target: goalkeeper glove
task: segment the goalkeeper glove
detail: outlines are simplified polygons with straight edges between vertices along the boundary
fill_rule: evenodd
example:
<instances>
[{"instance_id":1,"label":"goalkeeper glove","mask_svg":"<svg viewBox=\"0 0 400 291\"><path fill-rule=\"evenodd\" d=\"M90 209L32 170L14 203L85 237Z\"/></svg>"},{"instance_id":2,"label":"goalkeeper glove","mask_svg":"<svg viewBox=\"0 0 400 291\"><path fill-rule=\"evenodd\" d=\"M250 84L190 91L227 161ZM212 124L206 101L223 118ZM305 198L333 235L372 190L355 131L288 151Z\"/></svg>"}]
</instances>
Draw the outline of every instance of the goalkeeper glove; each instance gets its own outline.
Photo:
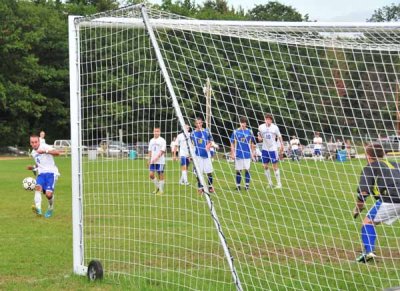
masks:
<instances>
[{"instance_id":1,"label":"goalkeeper glove","mask_svg":"<svg viewBox=\"0 0 400 291\"><path fill-rule=\"evenodd\" d=\"M364 207L360 208L356 206L353 210L353 218L356 219L364 209Z\"/></svg>"}]
</instances>

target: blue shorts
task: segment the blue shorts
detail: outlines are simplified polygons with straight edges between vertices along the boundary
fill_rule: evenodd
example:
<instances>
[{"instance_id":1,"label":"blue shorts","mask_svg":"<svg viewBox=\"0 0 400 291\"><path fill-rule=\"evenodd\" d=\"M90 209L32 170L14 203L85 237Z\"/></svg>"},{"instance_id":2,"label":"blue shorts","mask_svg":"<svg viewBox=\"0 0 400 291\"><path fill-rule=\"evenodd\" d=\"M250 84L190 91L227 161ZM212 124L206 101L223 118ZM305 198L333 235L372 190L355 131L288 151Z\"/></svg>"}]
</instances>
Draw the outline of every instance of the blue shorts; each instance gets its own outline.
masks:
<instances>
[{"instance_id":1,"label":"blue shorts","mask_svg":"<svg viewBox=\"0 0 400 291\"><path fill-rule=\"evenodd\" d=\"M36 184L41 186L44 193L47 191L54 192L55 183L56 179L54 173L41 173L43 174L39 174L39 175L36 179Z\"/></svg>"},{"instance_id":2,"label":"blue shorts","mask_svg":"<svg viewBox=\"0 0 400 291\"><path fill-rule=\"evenodd\" d=\"M159 173L159 174L164 172L165 164L150 164L149 169L151 172L155 172Z\"/></svg>"},{"instance_id":3,"label":"blue shorts","mask_svg":"<svg viewBox=\"0 0 400 291\"><path fill-rule=\"evenodd\" d=\"M181 166L189 166L190 162L190 159L187 157L182 156L181 158L180 156L180 162Z\"/></svg>"},{"instance_id":4,"label":"blue shorts","mask_svg":"<svg viewBox=\"0 0 400 291\"><path fill-rule=\"evenodd\" d=\"M321 155L321 150L319 149L314 149L314 155L319 156Z\"/></svg>"},{"instance_id":5,"label":"blue shorts","mask_svg":"<svg viewBox=\"0 0 400 291\"><path fill-rule=\"evenodd\" d=\"M279 160L277 156L277 152L275 151L270 151L262 150L262 163L264 164L273 163L271 164L276 164Z\"/></svg>"},{"instance_id":6,"label":"blue shorts","mask_svg":"<svg viewBox=\"0 0 400 291\"><path fill-rule=\"evenodd\" d=\"M375 218L382 202L383 201L380 200L376 201L375 205L368 211L367 216L371 221L374 221Z\"/></svg>"}]
</instances>

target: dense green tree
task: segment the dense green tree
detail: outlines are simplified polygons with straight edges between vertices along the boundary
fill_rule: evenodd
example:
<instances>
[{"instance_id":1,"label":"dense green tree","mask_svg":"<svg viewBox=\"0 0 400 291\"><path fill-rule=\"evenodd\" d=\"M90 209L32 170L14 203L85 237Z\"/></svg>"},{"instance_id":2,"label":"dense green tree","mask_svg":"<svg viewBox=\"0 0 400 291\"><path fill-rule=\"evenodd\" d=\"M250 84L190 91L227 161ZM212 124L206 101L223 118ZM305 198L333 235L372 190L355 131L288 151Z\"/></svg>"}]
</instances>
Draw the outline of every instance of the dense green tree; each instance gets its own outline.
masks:
<instances>
[{"instance_id":1,"label":"dense green tree","mask_svg":"<svg viewBox=\"0 0 400 291\"><path fill-rule=\"evenodd\" d=\"M385 6L374 11L373 15L367 20L370 22L381 22L400 21L400 4L394 4L393 2L393 4L389 6Z\"/></svg>"},{"instance_id":2,"label":"dense green tree","mask_svg":"<svg viewBox=\"0 0 400 291\"><path fill-rule=\"evenodd\" d=\"M308 15L301 15L296 9L291 6L284 5L276 1L271 1L264 5L257 5L252 9L248 13L251 20L277 21L308 21Z\"/></svg>"}]
</instances>

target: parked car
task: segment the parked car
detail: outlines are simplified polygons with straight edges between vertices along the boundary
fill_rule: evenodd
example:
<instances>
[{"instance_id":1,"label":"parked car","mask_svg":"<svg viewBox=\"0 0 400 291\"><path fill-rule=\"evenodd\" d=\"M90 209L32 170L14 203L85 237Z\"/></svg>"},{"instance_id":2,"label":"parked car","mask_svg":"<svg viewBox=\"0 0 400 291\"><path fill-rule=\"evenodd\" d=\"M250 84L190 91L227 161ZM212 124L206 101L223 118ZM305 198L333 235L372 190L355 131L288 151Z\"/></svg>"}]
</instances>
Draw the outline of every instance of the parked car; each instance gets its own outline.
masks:
<instances>
[{"instance_id":1,"label":"parked car","mask_svg":"<svg viewBox=\"0 0 400 291\"><path fill-rule=\"evenodd\" d=\"M54 149L62 151L63 153L67 155L71 153L71 140L55 140L53 144L53 147ZM82 148L83 153L86 154L88 149L88 147L83 145Z\"/></svg>"},{"instance_id":2,"label":"parked car","mask_svg":"<svg viewBox=\"0 0 400 291\"><path fill-rule=\"evenodd\" d=\"M148 153L148 148L149 144L146 142L137 142L134 147L134 150L136 150L138 157L143 157L147 155Z\"/></svg>"},{"instance_id":3,"label":"parked car","mask_svg":"<svg viewBox=\"0 0 400 291\"><path fill-rule=\"evenodd\" d=\"M391 152L400 152L400 136L393 135L383 139L379 139L375 142L381 144L386 153Z\"/></svg>"},{"instance_id":4,"label":"parked car","mask_svg":"<svg viewBox=\"0 0 400 291\"><path fill-rule=\"evenodd\" d=\"M303 148L302 151L302 155L305 157L312 157L314 153L314 144L309 144ZM327 150L327 148L325 144L322 144L321 147L321 156L325 157Z\"/></svg>"},{"instance_id":5,"label":"parked car","mask_svg":"<svg viewBox=\"0 0 400 291\"><path fill-rule=\"evenodd\" d=\"M2 154L14 156L28 156L29 154L29 152L21 149L16 146L8 146L4 148L2 148L0 149L0 153Z\"/></svg>"},{"instance_id":6,"label":"parked car","mask_svg":"<svg viewBox=\"0 0 400 291\"><path fill-rule=\"evenodd\" d=\"M102 140L99 144L97 150L98 154L113 157L117 156L119 157L128 156L130 151L127 144L123 142L111 140Z\"/></svg>"}]
</instances>

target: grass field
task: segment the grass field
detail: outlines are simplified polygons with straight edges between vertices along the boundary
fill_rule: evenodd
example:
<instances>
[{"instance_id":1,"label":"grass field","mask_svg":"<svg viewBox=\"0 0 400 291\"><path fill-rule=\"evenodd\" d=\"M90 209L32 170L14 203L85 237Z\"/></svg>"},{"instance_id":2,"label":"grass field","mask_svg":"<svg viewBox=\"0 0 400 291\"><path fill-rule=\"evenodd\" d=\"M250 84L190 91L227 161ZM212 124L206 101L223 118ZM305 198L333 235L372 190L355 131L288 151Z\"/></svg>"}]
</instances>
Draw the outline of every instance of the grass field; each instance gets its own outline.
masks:
<instances>
[{"instance_id":1,"label":"grass field","mask_svg":"<svg viewBox=\"0 0 400 291\"><path fill-rule=\"evenodd\" d=\"M56 161L62 174L57 186L55 217L50 219L38 218L31 213L32 193L23 190L21 184L23 178L32 174L23 169L32 162L28 159L0 160L2 226L0 230L0 290L174 290L190 289L205 290L234 290L230 274L204 197L197 195L194 177L190 176L192 187L178 186L179 164L169 161L167 165L167 182L165 196L151 195L154 186L148 182L145 160L98 159L84 162L84 209L85 265L92 259L100 259L106 271L106 278L101 282L88 282L86 278L72 275L72 232L70 158L60 157ZM215 185L218 192L212 198L244 289L249 290L330 290L334 289L347 290L378 289L400 285L400 278L397 271L400 267L398 238L400 233L399 225L378 227L377 251L379 258L374 264L363 265L353 262L361 247L359 236L360 220L355 221L351 218L355 189L363 161L358 160L342 163L329 161L317 162L310 160L298 163L286 162L281 164L281 173L284 186L282 190L267 189L260 163L252 167L252 189L248 192L234 191L234 172L233 165L221 160L215 163Z\"/></svg>"}]
</instances>

